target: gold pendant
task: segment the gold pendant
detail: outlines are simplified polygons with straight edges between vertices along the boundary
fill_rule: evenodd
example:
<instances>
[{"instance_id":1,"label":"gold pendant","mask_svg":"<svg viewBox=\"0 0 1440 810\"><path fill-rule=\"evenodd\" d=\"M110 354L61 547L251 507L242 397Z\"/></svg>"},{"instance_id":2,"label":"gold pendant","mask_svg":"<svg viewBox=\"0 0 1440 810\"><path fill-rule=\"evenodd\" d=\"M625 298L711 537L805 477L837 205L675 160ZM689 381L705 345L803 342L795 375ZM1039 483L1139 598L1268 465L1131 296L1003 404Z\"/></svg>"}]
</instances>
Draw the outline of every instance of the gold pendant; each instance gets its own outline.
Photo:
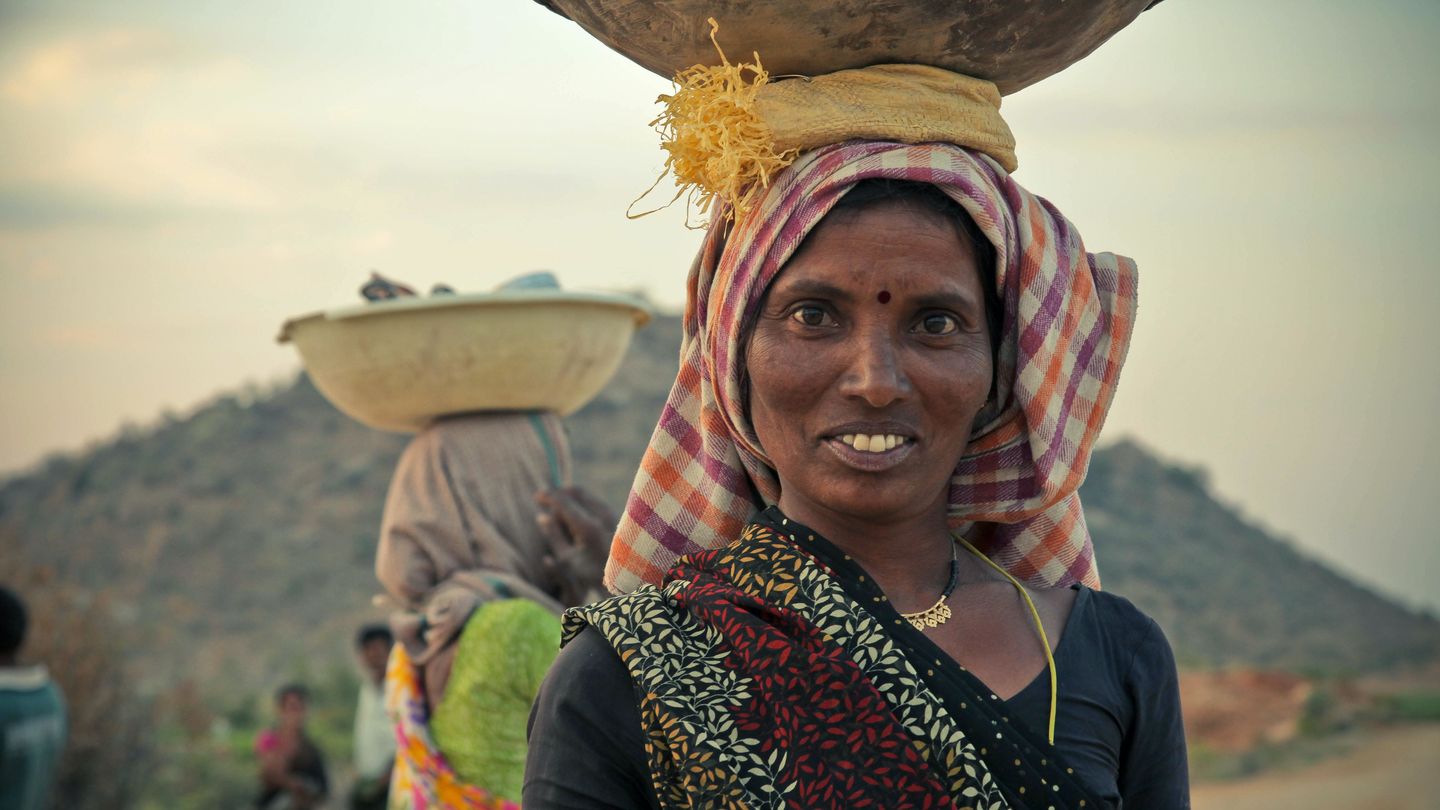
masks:
<instances>
[{"instance_id":1,"label":"gold pendant","mask_svg":"<svg viewBox=\"0 0 1440 810\"><path fill-rule=\"evenodd\" d=\"M922 631L929 627L937 627L945 623L952 615L952 611L946 603L946 596L942 596L934 605L924 611L913 613L902 613L901 617L908 621L918 630Z\"/></svg>"}]
</instances>

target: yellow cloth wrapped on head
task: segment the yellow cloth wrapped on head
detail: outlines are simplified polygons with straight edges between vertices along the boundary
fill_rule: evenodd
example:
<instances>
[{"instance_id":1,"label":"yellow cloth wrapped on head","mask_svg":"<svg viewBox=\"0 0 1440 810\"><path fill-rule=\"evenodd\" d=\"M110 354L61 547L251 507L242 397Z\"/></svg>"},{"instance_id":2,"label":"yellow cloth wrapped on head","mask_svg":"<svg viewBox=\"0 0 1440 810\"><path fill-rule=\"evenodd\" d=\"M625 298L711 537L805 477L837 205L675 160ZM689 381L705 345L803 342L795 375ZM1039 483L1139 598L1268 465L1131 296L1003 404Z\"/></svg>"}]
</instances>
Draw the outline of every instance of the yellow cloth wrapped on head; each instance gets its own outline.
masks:
<instances>
[{"instance_id":1,"label":"yellow cloth wrapped on head","mask_svg":"<svg viewBox=\"0 0 1440 810\"><path fill-rule=\"evenodd\" d=\"M721 51L722 65L692 67L675 76L676 92L659 97L666 108L654 122L668 156L665 167L675 176L678 197L694 190L699 211L708 212L716 197L735 213L743 213L757 193L803 151L855 139L908 143L945 142L985 152L1009 172L1017 168L1014 137L999 113L1001 97L994 83L923 65L879 65L810 77L770 77L755 54L753 63L731 64Z\"/></svg>"},{"instance_id":2,"label":"yellow cloth wrapped on head","mask_svg":"<svg viewBox=\"0 0 1440 810\"><path fill-rule=\"evenodd\" d=\"M757 95L756 110L771 130L776 151L803 151L853 139L882 140L906 143L945 142L968 147L992 156L1009 172L1017 168L1014 137L999 113L1001 97L994 83L923 65L879 65L803 79L780 81L765 85Z\"/></svg>"}]
</instances>

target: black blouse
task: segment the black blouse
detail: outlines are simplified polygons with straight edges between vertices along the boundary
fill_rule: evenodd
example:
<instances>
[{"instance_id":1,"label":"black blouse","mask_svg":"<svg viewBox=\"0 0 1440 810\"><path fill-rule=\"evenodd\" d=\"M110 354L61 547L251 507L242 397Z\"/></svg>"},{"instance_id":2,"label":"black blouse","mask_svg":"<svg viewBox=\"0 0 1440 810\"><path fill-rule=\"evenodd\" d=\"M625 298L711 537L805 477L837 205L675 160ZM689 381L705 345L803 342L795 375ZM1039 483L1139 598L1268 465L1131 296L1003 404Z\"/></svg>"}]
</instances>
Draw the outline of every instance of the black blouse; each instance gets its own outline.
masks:
<instances>
[{"instance_id":1,"label":"black blouse","mask_svg":"<svg viewBox=\"0 0 1440 810\"><path fill-rule=\"evenodd\" d=\"M1081 784L1107 807L1164 810L1189 807L1188 770L1175 664L1170 647L1158 625L1122 597L1077 586L1077 598L1054 654L1059 688L1055 744ZM528 810L599 810L603 808L659 808L650 779L633 682L619 657L598 632L588 627L563 649L543 684L530 718L530 742L522 804ZM1044 672L1006 703L1019 720L1033 729L1045 729L1049 711L1048 672Z\"/></svg>"}]
</instances>

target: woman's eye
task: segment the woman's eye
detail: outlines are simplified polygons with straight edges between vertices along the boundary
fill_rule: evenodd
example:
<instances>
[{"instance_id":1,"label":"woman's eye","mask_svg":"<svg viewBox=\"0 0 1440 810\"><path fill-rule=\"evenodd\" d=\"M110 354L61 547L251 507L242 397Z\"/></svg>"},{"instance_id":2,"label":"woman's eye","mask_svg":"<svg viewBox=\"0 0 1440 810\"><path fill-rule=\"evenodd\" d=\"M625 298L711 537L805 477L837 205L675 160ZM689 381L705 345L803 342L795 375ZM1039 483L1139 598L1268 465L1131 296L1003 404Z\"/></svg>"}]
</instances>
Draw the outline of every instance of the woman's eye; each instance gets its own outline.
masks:
<instances>
[{"instance_id":1,"label":"woman's eye","mask_svg":"<svg viewBox=\"0 0 1440 810\"><path fill-rule=\"evenodd\" d=\"M801 324L812 327L825 326L829 320L827 313L819 306L799 306L792 312L791 318Z\"/></svg>"},{"instance_id":2,"label":"woman's eye","mask_svg":"<svg viewBox=\"0 0 1440 810\"><path fill-rule=\"evenodd\" d=\"M917 330L926 335L941 336L954 334L959 331L959 324L957 319L952 315L940 313L931 313L920 319Z\"/></svg>"}]
</instances>

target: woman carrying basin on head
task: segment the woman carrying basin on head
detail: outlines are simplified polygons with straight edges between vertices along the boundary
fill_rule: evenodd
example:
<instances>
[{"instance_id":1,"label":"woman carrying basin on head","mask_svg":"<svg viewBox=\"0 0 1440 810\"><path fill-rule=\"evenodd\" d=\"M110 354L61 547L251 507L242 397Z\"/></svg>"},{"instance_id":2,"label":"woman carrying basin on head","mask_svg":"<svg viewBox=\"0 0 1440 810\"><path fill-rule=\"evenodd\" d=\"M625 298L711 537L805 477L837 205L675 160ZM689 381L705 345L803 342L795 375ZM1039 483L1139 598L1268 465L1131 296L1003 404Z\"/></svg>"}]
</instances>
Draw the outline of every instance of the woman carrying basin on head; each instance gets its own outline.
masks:
<instances>
[{"instance_id":1,"label":"woman carrying basin on head","mask_svg":"<svg viewBox=\"0 0 1440 810\"><path fill-rule=\"evenodd\" d=\"M1109 254L1088 255L1071 223L1010 179L1014 163L992 86L953 74L927 74L949 101L967 98L963 125L928 135L924 144L854 126L729 201L734 220L716 216L691 275L681 369L640 470L612 549L606 582L625 595L568 612L565 646L533 710L524 802L527 808L664 807L1186 807L1189 788L1173 658L1159 627L1122 598L1101 592L1077 490L1112 396L1131 333L1136 287L1134 263Z\"/></svg>"}]
</instances>

